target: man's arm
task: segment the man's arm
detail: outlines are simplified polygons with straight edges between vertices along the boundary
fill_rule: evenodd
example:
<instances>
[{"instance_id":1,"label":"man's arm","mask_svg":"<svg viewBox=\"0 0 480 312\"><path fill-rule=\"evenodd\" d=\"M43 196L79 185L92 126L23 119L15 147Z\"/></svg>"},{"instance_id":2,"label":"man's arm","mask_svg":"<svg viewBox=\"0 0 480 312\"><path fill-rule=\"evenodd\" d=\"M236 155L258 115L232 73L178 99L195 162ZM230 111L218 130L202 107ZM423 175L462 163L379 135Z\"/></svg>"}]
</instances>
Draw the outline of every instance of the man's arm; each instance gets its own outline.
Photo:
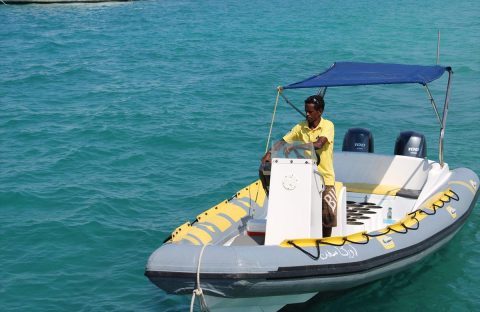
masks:
<instances>
[{"instance_id":1,"label":"man's arm","mask_svg":"<svg viewBox=\"0 0 480 312\"><path fill-rule=\"evenodd\" d=\"M286 142L285 140L281 139L281 140L277 142L273 145L272 150L275 151L279 150ZM270 150L265 153L265 154L262 158L262 163L264 163L270 161L271 161L271 150Z\"/></svg>"},{"instance_id":2,"label":"man's arm","mask_svg":"<svg viewBox=\"0 0 480 312\"><path fill-rule=\"evenodd\" d=\"M327 138L322 136L315 142L311 143L301 144L293 146L290 146L285 149L286 154L288 155L292 150L297 149L308 149L310 148L310 144L312 144L315 150L320 149L328 142L328 139Z\"/></svg>"},{"instance_id":3,"label":"man's arm","mask_svg":"<svg viewBox=\"0 0 480 312\"><path fill-rule=\"evenodd\" d=\"M328 143L328 139L326 137L322 136L323 137L319 137L317 141L313 143L314 148L317 149L321 149L324 145Z\"/></svg>"}]
</instances>

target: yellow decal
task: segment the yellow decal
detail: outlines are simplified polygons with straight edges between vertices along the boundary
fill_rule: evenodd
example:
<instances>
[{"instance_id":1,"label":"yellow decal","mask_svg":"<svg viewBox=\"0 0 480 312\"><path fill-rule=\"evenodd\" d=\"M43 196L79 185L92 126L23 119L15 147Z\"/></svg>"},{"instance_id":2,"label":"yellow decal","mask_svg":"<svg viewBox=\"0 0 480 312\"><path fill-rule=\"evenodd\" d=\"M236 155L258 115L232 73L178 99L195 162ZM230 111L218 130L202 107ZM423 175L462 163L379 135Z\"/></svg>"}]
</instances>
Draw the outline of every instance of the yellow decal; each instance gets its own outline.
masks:
<instances>
[{"instance_id":1,"label":"yellow decal","mask_svg":"<svg viewBox=\"0 0 480 312\"><path fill-rule=\"evenodd\" d=\"M249 208L251 208L251 199L248 197L243 197L241 198L237 197L237 200Z\"/></svg>"},{"instance_id":2,"label":"yellow decal","mask_svg":"<svg viewBox=\"0 0 480 312\"><path fill-rule=\"evenodd\" d=\"M377 237L377 239L384 248L388 250L391 249L395 248L395 244L392 237L385 235L386 236L381 236Z\"/></svg>"},{"instance_id":3,"label":"yellow decal","mask_svg":"<svg viewBox=\"0 0 480 312\"><path fill-rule=\"evenodd\" d=\"M221 216L215 215L216 216L211 216L205 221L213 224L219 228L221 232L223 232L228 228L229 228L231 224L230 221L225 218Z\"/></svg>"},{"instance_id":4,"label":"yellow decal","mask_svg":"<svg viewBox=\"0 0 480 312\"><path fill-rule=\"evenodd\" d=\"M204 225L210 232L215 233L215 230L213 226L209 225Z\"/></svg>"},{"instance_id":5,"label":"yellow decal","mask_svg":"<svg viewBox=\"0 0 480 312\"><path fill-rule=\"evenodd\" d=\"M232 203L229 203L228 207L222 211L222 213L228 216L236 222L238 221L248 213L242 208Z\"/></svg>"},{"instance_id":6,"label":"yellow decal","mask_svg":"<svg viewBox=\"0 0 480 312\"><path fill-rule=\"evenodd\" d=\"M454 220L457 216L456 211L456 209L451 206L448 206L446 209L449 213Z\"/></svg>"},{"instance_id":7,"label":"yellow decal","mask_svg":"<svg viewBox=\"0 0 480 312\"><path fill-rule=\"evenodd\" d=\"M188 235L198 239L199 240L205 245L206 244L212 240L212 237L205 231L201 229L194 227L192 227L188 233Z\"/></svg>"}]
</instances>

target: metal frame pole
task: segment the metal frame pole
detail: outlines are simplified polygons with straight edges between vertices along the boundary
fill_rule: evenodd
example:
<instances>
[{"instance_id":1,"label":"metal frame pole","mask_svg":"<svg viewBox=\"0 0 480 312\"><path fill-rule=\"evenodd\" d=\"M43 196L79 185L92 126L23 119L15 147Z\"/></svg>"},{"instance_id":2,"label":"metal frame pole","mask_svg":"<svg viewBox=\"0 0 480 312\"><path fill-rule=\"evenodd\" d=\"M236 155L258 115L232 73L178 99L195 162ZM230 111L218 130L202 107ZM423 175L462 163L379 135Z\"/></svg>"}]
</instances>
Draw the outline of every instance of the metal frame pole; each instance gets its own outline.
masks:
<instances>
[{"instance_id":1,"label":"metal frame pole","mask_svg":"<svg viewBox=\"0 0 480 312\"><path fill-rule=\"evenodd\" d=\"M437 48L436 63L438 66L440 59L440 29L438 29L437 34Z\"/></svg>"},{"instance_id":2,"label":"metal frame pole","mask_svg":"<svg viewBox=\"0 0 480 312\"><path fill-rule=\"evenodd\" d=\"M280 96L284 99L287 104L288 104L294 109L301 115L305 118L306 118L306 114L304 113L299 109L292 103L290 102L286 96L282 93L280 93Z\"/></svg>"},{"instance_id":3,"label":"metal frame pole","mask_svg":"<svg viewBox=\"0 0 480 312\"><path fill-rule=\"evenodd\" d=\"M433 108L439 122L439 125L442 126L442 122L440 117L439 114L436 103L430 90L427 84L424 85L424 86L428 94L430 102L431 102Z\"/></svg>"},{"instance_id":4,"label":"metal frame pole","mask_svg":"<svg viewBox=\"0 0 480 312\"><path fill-rule=\"evenodd\" d=\"M451 82L453 73L451 69L449 69L448 72L449 74L448 79L447 88L445 96L445 101L443 110L442 123L440 131L439 144L439 159L441 167L443 168L444 164L444 135L446 127L446 122L448 111L448 107L450 95Z\"/></svg>"},{"instance_id":5,"label":"metal frame pole","mask_svg":"<svg viewBox=\"0 0 480 312\"><path fill-rule=\"evenodd\" d=\"M324 98L327 90L327 87L321 87L318 92L317 95L323 96L321 97Z\"/></svg>"}]
</instances>

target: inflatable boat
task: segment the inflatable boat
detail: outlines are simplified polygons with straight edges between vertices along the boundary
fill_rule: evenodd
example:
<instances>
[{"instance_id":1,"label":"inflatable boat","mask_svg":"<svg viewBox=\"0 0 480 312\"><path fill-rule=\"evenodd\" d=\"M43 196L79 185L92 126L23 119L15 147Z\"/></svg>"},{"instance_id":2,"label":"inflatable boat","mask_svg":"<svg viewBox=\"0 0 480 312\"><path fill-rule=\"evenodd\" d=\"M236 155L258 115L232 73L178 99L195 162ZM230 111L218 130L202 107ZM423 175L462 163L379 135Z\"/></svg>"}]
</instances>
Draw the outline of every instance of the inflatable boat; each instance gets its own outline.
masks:
<instances>
[{"instance_id":1,"label":"inflatable boat","mask_svg":"<svg viewBox=\"0 0 480 312\"><path fill-rule=\"evenodd\" d=\"M324 96L328 88L350 86L384 84L421 84L426 90L440 126L438 161L426 158L426 138L422 133L406 131L399 134L393 155L374 154L373 137L367 128L350 128L344 136L342 151L334 151L335 187L337 195L337 226L333 228L332 237L322 237L321 195L324 188L323 180L317 169L317 161L313 147L286 155L282 150L274 152L268 173L263 167L263 178L238 191L234 196L200 214L192 221L180 225L149 258L145 272L150 281L169 294L192 296L191 311L197 299L203 311L275 311L290 303L304 302L318 293L345 290L376 280L403 270L425 258L451 240L467 220L477 201L479 178L474 172L465 168L451 169L443 158L443 142L449 103L452 72L451 67L368 63L338 62L324 72L299 82L278 88L276 107L281 96L292 106L284 94L285 90L301 88L319 88L318 92ZM427 84L441 77L446 72L448 76L443 112L439 110Z\"/></svg>"}]
</instances>

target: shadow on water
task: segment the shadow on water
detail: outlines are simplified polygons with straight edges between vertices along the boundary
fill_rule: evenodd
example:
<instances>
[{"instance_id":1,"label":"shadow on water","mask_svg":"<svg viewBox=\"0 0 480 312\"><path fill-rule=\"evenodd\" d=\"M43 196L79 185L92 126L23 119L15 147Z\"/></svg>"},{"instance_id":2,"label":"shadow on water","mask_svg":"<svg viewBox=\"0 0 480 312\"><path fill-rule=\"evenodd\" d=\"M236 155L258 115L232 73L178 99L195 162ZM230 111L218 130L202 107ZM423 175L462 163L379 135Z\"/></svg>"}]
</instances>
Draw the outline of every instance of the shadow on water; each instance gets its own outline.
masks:
<instances>
[{"instance_id":1,"label":"shadow on water","mask_svg":"<svg viewBox=\"0 0 480 312\"><path fill-rule=\"evenodd\" d=\"M329 292L319 293L313 297L309 300L303 303L291 304L285 306L278 311L281 312L307 311L326 303L334 302L341 299L342 297L346 297L345 291L339 291L335 292ZM352 289L347 291L354 290Z\"/></svg>"},{"instance_id":2,"label":"shadow on water","mask_svg":"<svg viewBox=\"0 0 480 312\"><path fill-rule=\"evenodd\" d=\"M365 311L390 310L396 305L400 304L406 300L406 298L418 297L418 289L421 288L422 281L431 271L435 271L434 267L442 261L442 250L423 260L405 271L397 273L391 276L356 287L344 290L319 293L304 303L290 304L283 307L279 312L314 311L342 311L346 310ZM414 299L409 305L417 308L424 304L417 304Z\"/></svg>"}]
</instances>

